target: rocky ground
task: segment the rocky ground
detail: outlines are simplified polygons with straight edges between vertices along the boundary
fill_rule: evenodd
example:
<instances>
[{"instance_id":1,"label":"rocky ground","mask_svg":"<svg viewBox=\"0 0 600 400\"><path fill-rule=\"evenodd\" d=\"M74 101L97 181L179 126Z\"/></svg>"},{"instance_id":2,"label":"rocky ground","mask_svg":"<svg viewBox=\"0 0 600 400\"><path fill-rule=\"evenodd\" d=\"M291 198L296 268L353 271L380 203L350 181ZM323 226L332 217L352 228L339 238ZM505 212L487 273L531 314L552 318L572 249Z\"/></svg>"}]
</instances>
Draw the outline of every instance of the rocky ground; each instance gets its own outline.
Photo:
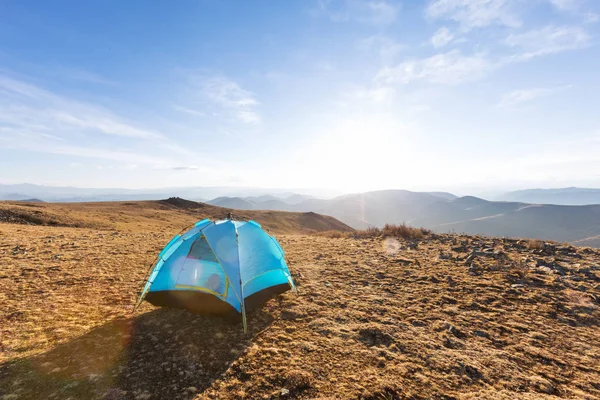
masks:
<instances>
[{"instance_id":1,"label":"rocky ground","mask_svg":"<svg viewBox=\"0 0 600 400\"><path fill-rule=\"evenodd\" d=\"M91 227L40 226L0 222L0 399L291 399L296 398L405 399L479 399L600 398L600 251L538 242L460 236L430 235L418 241L377 237L361 238L308 235L278 235L298 287L298 294L286 293L248 316L249 333L244 336L241 324L197 316L184 311L155 308L146 304L132 314L135 297L154 257L180 227L174 223L167 229L141 221L136 229Z\"/></svg>"}]
</instances>

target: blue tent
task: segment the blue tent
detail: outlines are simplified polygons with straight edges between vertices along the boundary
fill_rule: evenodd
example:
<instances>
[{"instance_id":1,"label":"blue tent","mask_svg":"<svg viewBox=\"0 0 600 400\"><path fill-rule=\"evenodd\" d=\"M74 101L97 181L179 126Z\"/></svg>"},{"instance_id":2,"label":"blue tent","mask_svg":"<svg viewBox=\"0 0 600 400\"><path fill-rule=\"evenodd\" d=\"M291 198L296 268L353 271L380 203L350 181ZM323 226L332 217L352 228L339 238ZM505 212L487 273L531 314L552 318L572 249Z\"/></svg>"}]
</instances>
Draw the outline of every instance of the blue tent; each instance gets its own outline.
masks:
<instances>
[{"instance_id":1,"label":"blue tent","mask_svg":"<svg viewBox=\"0 0 600 400\"><path fill-rule=\"evenodd\" d=\"M284 258L284 252L277 240L265 232L258 223L251 221L234 221L229 219L214 221L206 219L196 223L190 230L173 238L160 253L149 275L136 307L145 299L153 305L187 309L205 315L216 315L241 314L245 332L247 331L246 318L246 311L258 306L273 296L291 289L295 291L295 286Z\"/></svg>"}]
</instances>

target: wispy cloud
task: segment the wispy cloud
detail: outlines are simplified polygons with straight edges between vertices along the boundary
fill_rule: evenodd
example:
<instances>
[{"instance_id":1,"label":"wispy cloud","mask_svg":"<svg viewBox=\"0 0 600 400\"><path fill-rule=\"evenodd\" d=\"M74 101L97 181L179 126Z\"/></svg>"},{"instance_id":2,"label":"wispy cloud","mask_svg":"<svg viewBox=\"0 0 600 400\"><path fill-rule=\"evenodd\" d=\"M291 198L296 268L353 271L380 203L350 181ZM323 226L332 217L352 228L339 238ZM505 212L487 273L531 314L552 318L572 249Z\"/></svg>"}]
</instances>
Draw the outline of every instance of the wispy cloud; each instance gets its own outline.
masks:
<instances>
[{"instance_id":1,"label":"wispy cloud","mask_svg":"<svg viewBox=\"0 0 600 400\"><path fill-rule=\"evenodd\" d=\"M347 22L352 21L377 25L388 25L396 21L400 7L398 3L394 3L383 0L319 0L318 4L321 12L328 16L333 22Z\"/></svg>"},{"instance_id":2,"label":"wispy cloud","mask_svg":"<svg viewBox=\"0 0 600 400\"><path fill-rule=\"evenodd\" d=\"M0 76L0 122L31 130L32 124L37 125L39 129L60 132L67 130L86 130L108 135L128 137L142 139L165 139L161 133L137 127L125 121L108 110L98 106L60 96L34 85L5 76Z\"/></svg>"},{"instance_id":3,"label":"wispy cloud","mask_svg":"<svg viewBox=\"0 0 600 400\"><path fill-rule=\"evenodd\" d=\"M518 34L510 34L504 41L504 45L517 49L521 52L513 58L525 60L539 56L553 54L585 47L589 44L590 37L585 30L578 26L554 26L550 25L540 29L532 30Z\"/></svg>"},{"instance_id":4,"label":"wispy cloud","mask_svg":"<svg viewBox=\"0 0 600 400\"><path fill-rule=\"evenodd\" d=\"M101 75L94 72L83 69L71 67L66 67L63 66L47 69L48 72L69 79L87 83L98 84L98 85L117 86L118 83Z\"/></svg>"},{"instance_id":5,"label":"wispy cloud","mask_svg":"<svg viewBox=\"0 0 600 400\"><path fill-rule=\"evenodd\" d=\"M407 46L391 38L391 37L380 34L376 34L363 39L358 42L358 48L362 50L374 50L378 52L383 62L392 62L398 54L407 48Z\"/></svg>"},{"instance_id":6,"label":"wispy cloud","mask_svg":"<svg viewBox=\"0 0 600 400\"><path fill-rule=\"evenodd\" d=\"M189 74L189 79L193 86L200 92L200 96L219 107L237 121L248 124L258 124L263 120L256 109L260 104L255 95L251 92L244 89L236 82L224 76L208 76L201 74L193 74Z\"/></svg>"},{"instance_id":7,"label":"wispy cloud","mask_svg":"<svg viewBox=\"0 0 600 400\"><path fill-rule=\"evenodd\" d=\"M50 91L39 86L7 75L0 74L0 148L20 149L35 152L114 160L129 164L153 164L160 160L169 161L168 151L179 156L190 155L190 151L173 142L161 132L141 127L103 107Z\"/></svg>"},{"instance_id":8,"label":"wispy cloud","mask_svg":"<svg viewBox=\"0 0 600 400\"><path fill-rule=\"evenodd\" d=\"M159 156L143 154L135 151L117 150L97 147L73 145L53 144L41 141L25 140L21 137L14 135L10 137L0 135L0 147L4 148L25 150L34 152L63 155L111 160L126 163L153 164L160 162L170 162L170 160Z\"/></svg>"},{"instance_id":9,"label":"wispy cloud","mask_svg":"<svg viewBox=\"0 0 600 400\"><path fill-rule=\"evenodd\" d=\"M460 24L462 29L467 31L476 28L486 27L492 25L500 25L512 27L519 27L522 23L517 11L516 1L512 0L435 0L430 2L426 9L426 15L430 18L452 20Z\"/></svg>"},{"instance_id":10,"label":"wispy cloud","mask_svg":"<svg viewBox=\"0 0 600 400\"><path fill-rule=\"evenodd\" d=\"M392 67L386 67L380 70L375 78L375 81L386 84L406 84L416 81L424 81L429 83L446 84L455 84L478 79L485 75L493 66L488 60L484 54L477 54L468 56L464 55L458 50L453 50L448 52L435 55L428 58L406 61Z\"/></svg>"},{"instance_id":11,"label":"wispy cloud","mask_svg":"<svg viewBox=\"0 0 600 400\"><path fill-rule=\"evenodd\" d=\"M449 20L454 21L460 25L461 30L466 32L474 29L495 26L502 26L510 28L517 28L523 25L526 13L539 4L549 4L558 11L580 16L584 22L594 22L599 19L599 15L586 9L587 0L469 0L431 0L425 10L425 14L428 18L436 20Z\"/></svg>"},{"instance_id":12,"label":"wispy cloud","mask_svg":"<svg viewBox=\"0 0 600 400\"><path fill-rule=\"evenodd\" d=\"M499 102L499 106L502 107L509 108L521 105L524 103L530 102L540 98L547 97L572 87L571 85L547 88L532 88L515 90L505 94Z\"/></svg>"},{"instance_id":13,"label":"wispy cloud","mask_svg":"<svg viewBox=\"0 0 600 400\"><path fill-rule=\"evenodd\" d=\"M196 110L186 107L177 105L173 105L172 108L177 111L185 113L190 115L199 116L204 116L207 114L206 113Z\"/></svg>"},{"instance_id":14,"label":"wispy cloud","mask_svg":"<svg viewBox=\"0 0 600 400\"><path fill-rule=\"evenodd\" d=\"M189 165L191 166L178 166L170 167L169 169L177 171L194 171L199 170L199 167L194 165Z\"/></svg>"},{"instance_id":15,"label":"wispy cloud","mask_svg":"<svg viewBox=\"0 0 600 400\"><path fill-rule=\"evenodd\" d=\"M430 40L431 44L436 48L442 47L446 45L451 42L454 36L447 27L442 27L436 31Z\"/></svg>"},{"instance_id":16,"label":"wispy cloud","mask_svg":"<svg viewBox=\"0 0 600 400\"><path fill-rule=\"evenodd\" d=\"M557 10L581 17L585 23L591 23L596 22L600 19L600 15L596 12L588 10L590 8L589 4L596 4L596 0L548 0Z\"/></svg>"},{"instance_id":17,"label":"wispy cloud","mask_svg":"<svg viewBox=\"0 0 600 400\"><path fill-rule=\"evenodd\" d=\"M497 55L487 52L480 52L468 55L456 49L443 53L439 53L429 57L404 61L395 65L389 65L379 70L375 77L375 82L382 84L407 84L412 82L419 81L436 84L457 84L477 80L482 78L492 71L506 66L510 64L526 62L538 57L584 48L590 44L590 37L584 29L578 26L555 26L551 25L542 28L511 34L502 41L503 45L511 49L511 53L506 55Z\"/></svg>"},{"instance_id":18,"label":"wispy cloud","mask_svg":"<svg viewBox=\"0 0 600 400\"><path fill-rule=\"evenodd\" d=\"M580 7L582 2L579 0L548 0L553 6L560 10L568 11L572 11L576 10Z\"/></svg>"}]
</instances>

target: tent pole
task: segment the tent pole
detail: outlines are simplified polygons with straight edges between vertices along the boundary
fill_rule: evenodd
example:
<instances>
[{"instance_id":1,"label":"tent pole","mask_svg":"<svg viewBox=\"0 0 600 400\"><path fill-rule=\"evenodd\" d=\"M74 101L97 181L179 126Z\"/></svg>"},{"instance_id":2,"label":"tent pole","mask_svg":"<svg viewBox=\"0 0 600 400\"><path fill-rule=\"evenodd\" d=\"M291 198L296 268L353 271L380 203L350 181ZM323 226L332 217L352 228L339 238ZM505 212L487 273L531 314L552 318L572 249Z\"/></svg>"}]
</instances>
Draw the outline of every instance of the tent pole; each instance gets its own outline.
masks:
<instances>
[{"instance_id":1,"label":"tent pole","mask_svg":"<svg viewBox=\"0 0 600 400\"><path fill-rule=\"evenodd\" d=\"M239 257L239 235L237 229L233 223L230 217L230 221L234 226L236 237L236 248L238 255L238 272L240 288L240 298L242 318L243 326L244 330L244 334L247 334L247 324L245 306L245 299L243 293L243 286L241 274L241 269Z\"/></svg>"},{"instance_id":2,"label":"tent pole","mask_svg":"<svg viewBox=\"0 0 600 400\"><path fill-rule=\"evenodd\" d=\"M242 302L241 306L242 312L242 320L243 324L244 334L247 334L247 324L245 306L245 301L242 297Z\"/></svg>"}]
</instances>

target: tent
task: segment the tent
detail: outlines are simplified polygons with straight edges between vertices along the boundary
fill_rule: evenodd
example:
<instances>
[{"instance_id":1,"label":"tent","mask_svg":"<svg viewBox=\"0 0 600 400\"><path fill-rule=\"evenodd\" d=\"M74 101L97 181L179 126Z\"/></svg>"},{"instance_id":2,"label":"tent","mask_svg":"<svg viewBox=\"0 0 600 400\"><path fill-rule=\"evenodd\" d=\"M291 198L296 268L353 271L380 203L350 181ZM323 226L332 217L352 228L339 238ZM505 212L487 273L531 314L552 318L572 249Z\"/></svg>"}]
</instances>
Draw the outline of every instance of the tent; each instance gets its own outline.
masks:
<instances>
[{"instance_id":1,"label":"tent","mask_svg":"<svg viewBox=\"0 0 600 400\"><path fill-rule=\"evenodd\" d=\"M297 291L284 258L284 252L277 240L265 232L256 221L236 221L229 219L213 221L206 219L198 222L185 233L176 235L161 251L152 267L137 304L136 308L144 299L154 305L186 309L204 315L241 315L245 332L247 331L246 311L257 307L273 296L291 289Z\"/></svg>"}]
</instances>

